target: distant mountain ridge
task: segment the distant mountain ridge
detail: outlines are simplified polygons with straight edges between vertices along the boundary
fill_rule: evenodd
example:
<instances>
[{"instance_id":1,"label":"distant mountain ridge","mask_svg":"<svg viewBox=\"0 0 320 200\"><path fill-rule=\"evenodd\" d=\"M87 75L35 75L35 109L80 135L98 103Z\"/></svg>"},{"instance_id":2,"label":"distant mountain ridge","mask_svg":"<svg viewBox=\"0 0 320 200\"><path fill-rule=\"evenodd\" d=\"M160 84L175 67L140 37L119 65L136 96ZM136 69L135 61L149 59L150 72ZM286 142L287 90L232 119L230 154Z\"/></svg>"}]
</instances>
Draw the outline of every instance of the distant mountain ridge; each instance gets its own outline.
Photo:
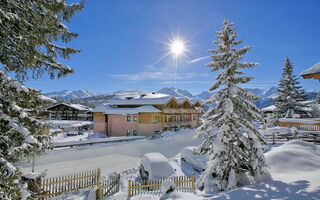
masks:
<instances>
[{"instance_id":1,"label":"distant mountain ridge","mask_svg":"<svg viewBox=\"0 0 320 200\"><path fill-rule=\"evenodd\" d=\"M171 95L176 97L180 97L195 98L195 96L191 94L191 93L186 90L182 90L174 87L165 87L161 89L156 92L159 93Z\"/></svg>"},{"instance_id":2,"label":"distant mountain ridge","mask_svg":"<svg viewBox=\"0 0 320 200\"><path fill-rule=\"evenodd\" d=\"M71 91L69 90L63 90L61 91L48 93L44 94L46 96L52 98L57 97L65 99L73 99L84 98L93 96L97 95L97 93L86 91L88 90L82 89L80 90Z\"/></svg>"},{"instance_id":3,"label":"distant mountain ridge","mask_svg":"<svg viewBox=\"0 0 320 200\"><path fill-rule=\"evenodd\" d=\"M155 92L133 89L125 89L127 90L122 90L114 92L103 94L99 94L87 91L88 90L78 90L74 91L64 90L57 92L53 92L45 94L44 95L51 98L55 96L62 98L66 100L74 99L78 99L79 101L88 102L97 105L102 103L106 103L112 99L124 99L128 97L138 97L142 95ZM263 108L275 104L275 99L278 95L276 87L271 87L267 89L251 88L246 88L260 98L253 104L257 105L259 108ZM172 87L163 87L155 93L159 93L170 95L177 97L197 98L203 101L207 98L213 95L215 92L204 91L198 94L194 95L189 92L189 91L176 88ZM314 99L317 95L317 91L306 91L308 96L308 100Z\"/></svg>"}]
</instances>

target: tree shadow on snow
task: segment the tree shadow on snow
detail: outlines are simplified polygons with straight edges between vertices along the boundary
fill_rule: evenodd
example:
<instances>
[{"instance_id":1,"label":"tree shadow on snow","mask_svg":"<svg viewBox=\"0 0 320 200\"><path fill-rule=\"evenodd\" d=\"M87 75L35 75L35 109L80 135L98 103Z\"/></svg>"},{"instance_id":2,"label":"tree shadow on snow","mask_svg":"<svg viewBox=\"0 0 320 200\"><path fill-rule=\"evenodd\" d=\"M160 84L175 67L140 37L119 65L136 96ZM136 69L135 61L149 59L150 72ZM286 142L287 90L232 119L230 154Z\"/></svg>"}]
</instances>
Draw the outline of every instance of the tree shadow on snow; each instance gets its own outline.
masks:
<instances>
[{"instance_id":1,"label":"tree shadow on snow","mask_svg":"<svg viewBox=\"0 0 320 200\"><path fill-rule=\"evenodd\" d=\"M309 192L305 191L310 185L308 181L302 180L301 181L297 181L291 184L289 184L279 181L273 181L252 185L239 188L231 191L218 193L214 194L212 193L203 195L204 198L209 199L244 199L248 200L254 199L265 200L274 199L293 200L291 199L298 200L315 200L320 199L320 187L317 191Z\"/></svg>"}]
</instances>

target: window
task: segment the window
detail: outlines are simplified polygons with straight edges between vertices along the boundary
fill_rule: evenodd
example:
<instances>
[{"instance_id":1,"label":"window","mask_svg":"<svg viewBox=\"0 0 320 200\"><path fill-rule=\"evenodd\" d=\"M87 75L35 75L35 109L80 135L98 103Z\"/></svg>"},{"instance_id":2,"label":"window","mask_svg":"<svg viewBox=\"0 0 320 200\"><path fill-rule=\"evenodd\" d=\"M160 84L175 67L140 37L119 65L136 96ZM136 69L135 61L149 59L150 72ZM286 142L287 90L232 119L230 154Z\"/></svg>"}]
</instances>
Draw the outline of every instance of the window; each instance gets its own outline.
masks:
<instances>
[{"instance_id":1,"label":"window","mask_svg":"<svg viewBox=\"0 0 320 200\"><path fill-rule=\"evenodd\" d=\"M168 117L169 116L165 115L165 122L168 122Z\"/></svg>"},{"instance_id":2,"label":"window","mask_svg":"<svg viewBox=\"0 0 320 200\"><path fill-rule=\"evenodd\" d=\"M184 116L180 115L180 121L183 121L183 117Z\"/></svg>"},{"instance_id":3,"label":"window","mask_svg":"<svg viewBox=\"0 0 320 200\"><path fill-rule=\"evenodd\" d=\"M135 136L139 135L137 134L137 130L133 130L132 132L134 136Z\"/></svg>"},{"instance_id":4,"label":"window","mask_svg":"<svg viewBox=\"0 0 320 200\"><path fill-rule=\"evenodd\" d=\"M177 116L174 115L173 117L173 121L176 122L177 120Z\"/></svg>"},{"instance_id":5,"label":"window","mask_svg":"<svg viewBox=\"0 0 320 200\"><path fill-rule=\"evenodd\" d=\"M154 116L154 123L156 123L160 122L160 117L158 116Z\"/></svg>"},{"instance_id":6,"label":"window","mask_svg":"<svg viewBox=\"0 0 320 200\"><path fill-rule=\"evenodd\" d=\"M136 115L133 116L133 121L136 122L138 121L138 116Z\"/></svg>"},{"instance_id":7,"label":"window","mask_svg":"<svg viewBox=\"0 0 320 200\"><path fill-rule=\"evenodd\" d=\"M126 133L128 137L130 134L130 130L127 130Z\"/></svg>"},{"instance_id":8,"label":"window","mask_svg":"<svg viewBox=\"0 0 320 200\"><path fill-rule=\"evenodd\" d=\"M197 120L197 115L195 114L193 114L193 120Z\"/></svg>"},{"instance_id":9,"label":"window","mask_svg":"<svg viewBox=\"0 0 320 200\"><path fill-rule=\"evenodd\" d=\"M127 122L131 122L130 121L131 116L129 115L127 115Z\"/></svg>"}]
</instances>

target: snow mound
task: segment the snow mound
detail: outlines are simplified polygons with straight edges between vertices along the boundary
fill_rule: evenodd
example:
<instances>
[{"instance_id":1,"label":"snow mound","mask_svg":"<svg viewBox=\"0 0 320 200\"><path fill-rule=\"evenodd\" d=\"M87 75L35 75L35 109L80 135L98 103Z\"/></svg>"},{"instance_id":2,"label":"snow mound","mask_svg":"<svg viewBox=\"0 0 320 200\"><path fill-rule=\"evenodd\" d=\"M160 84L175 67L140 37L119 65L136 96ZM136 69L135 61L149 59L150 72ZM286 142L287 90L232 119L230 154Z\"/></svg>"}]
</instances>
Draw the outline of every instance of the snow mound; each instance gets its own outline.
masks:
<instances>
[{"instance_id":1,"label":"snow mound","mask_svg":"<svg viewBox=\"0 0 320 200\"><path fill-rule=\"evenodd\" d=\"M194 169L201 172L204 171L207 167L210 160L209 156L207 155L195 154L195 152L197 148L196 146L189 146L182 149L180 154L181 158L182 159L187 163L191 165Z\"/></svg>"},{"instance_id":2,"label":"snow mound","mask_svg":"<svg viewBox=\"0 0 320 200\"><path fill-rule=\"evenodd\" d=\"M88 134L88 139L103 138L104 138L107 136L101 133L97 132L89 135Z\"/></svg>"},{"instance_id":3,"label":"snow mound","mask_svg":"<svg viewBox=\"0 0 320 200\"><path fill-rule=\"evenodd\" d=\"M273 149L269 152L265 154L267 162L271 167L273 171L279 173L283 172L296 171L312 171L320 169L320 147L317 146L311 143L295 140L291 141L286 143L280 146Z\"/></svg>"},{"instance_id":4,"label":"snow mound","mask_svg":"<svg viewBox=\"0 0 320 200\"><path fill-rule=\"evenodd\" d=\"M160 198L160 200L199 200L204 198L194 195L196 194L191 193L187 193L176 191L172 191L174 192L168 193ZM151 198L149 199L158 199L155 197ZM140 198L140 200L144 199L142 198Z\"/></svg>"},{"instance_id":5,"label":"snow mound","mask_svg":"<svg viewBox=\"0 0 320 200\"><path fill-rule=\"evenodd\" d=\"M166 195L166 194L174 191L175 189L175 185L173 181L171 180L165 180L161 185L161 191L162 195Z\"/></svg>"},{"instance_id":6,"label":"snow mound","mask_svg":"<svg viewBox=\"0 0 320 200\"><path fill-rule=\"evenodd\" d=\"M96 192L97 188L96 186L92 188L89 188L81 189L74 191L70 192L60 195L53 197L49 198L52 200L96 200Z\"/></svg>"}]
</instances>

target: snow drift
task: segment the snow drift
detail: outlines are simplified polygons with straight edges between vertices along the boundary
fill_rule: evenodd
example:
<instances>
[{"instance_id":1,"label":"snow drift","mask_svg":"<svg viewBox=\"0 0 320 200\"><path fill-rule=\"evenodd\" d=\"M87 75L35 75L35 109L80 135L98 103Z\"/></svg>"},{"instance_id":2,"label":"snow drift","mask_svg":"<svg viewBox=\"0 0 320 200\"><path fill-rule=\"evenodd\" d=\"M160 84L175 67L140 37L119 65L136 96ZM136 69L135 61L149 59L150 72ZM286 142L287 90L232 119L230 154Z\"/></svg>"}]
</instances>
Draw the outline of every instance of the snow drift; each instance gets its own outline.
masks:
<instances>
[{"instance_id":1,"label":"snow drift","mask_svg":"<svg viewBox=\"0 0 320 200\"><path fill-rule=\"evenodd\" d=\"M286 143L280 146L273 149L269 152L265 154L267 162L272 168L273 172L284 173L291 171L311 171L320 169L320 148L314 144L296 140L291 141Z\"/></svg>"}]
</instances>

